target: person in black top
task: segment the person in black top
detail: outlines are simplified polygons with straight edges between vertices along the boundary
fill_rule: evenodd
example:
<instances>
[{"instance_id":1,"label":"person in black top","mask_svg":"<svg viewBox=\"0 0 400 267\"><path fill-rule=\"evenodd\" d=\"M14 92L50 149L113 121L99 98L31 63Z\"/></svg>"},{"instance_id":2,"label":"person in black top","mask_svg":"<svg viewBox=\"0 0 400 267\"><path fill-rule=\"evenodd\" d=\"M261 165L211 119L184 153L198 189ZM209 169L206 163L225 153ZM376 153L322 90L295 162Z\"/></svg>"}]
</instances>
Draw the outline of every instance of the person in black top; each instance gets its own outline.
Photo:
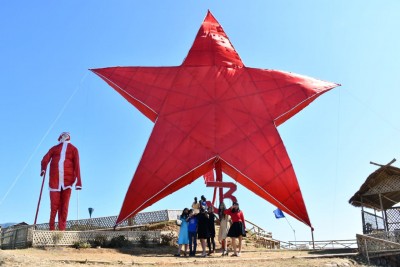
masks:
<instances>
[{"instance_id":1,"label":"person in black top","mask_svg":"<svg viewBox=\"0 0 400 267\"><path fill-rule=\"evenodd\" d=\"M209 251L208 255L210 255L215 252L215 221L216 217L213 210L214 210L212 206L211 206L209 207L208 208L208 227L209 235L207 239L207 244ZM212 248L211 250L211 246L212 244Z\"/></svg>"},{"instance_id":2,"label":"person in black top","mask_svg":"<svg viewBox=\"0 0 400 267\"><path fill-rule=\"evenodd\" d=\"M198 224L198 232L197 230L198 239L200 239L201 244L202 248L202 252L201 256L204 257L206 257L207 256L206 251L206 240L209 236L208 223L208 213L203 209L205 208L200 207L200 211L198 215L197 214Z\"/></svg>"}]
</instances>

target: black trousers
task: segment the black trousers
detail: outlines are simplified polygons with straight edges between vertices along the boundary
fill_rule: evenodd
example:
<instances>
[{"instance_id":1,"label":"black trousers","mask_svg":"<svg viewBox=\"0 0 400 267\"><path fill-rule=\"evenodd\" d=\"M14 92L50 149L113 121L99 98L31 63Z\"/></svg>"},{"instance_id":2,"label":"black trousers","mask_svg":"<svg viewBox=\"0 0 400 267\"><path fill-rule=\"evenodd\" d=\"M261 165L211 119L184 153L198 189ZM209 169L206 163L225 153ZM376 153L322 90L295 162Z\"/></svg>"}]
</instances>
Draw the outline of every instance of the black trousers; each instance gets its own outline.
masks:
<instances>
[{"instance_id":1,"label":"black trousers","mask_svg":"<svg viewBox=\"0 0 400 267\"><path fill-rule=\"evenodd\" d=\"M210 253L212 252L210 251L215 251L215 237L213 236L209 237L207 239L207 246L208 248ZM212 248L211 250L211 246L212 244Z\"/></svg>"}]
</instances>

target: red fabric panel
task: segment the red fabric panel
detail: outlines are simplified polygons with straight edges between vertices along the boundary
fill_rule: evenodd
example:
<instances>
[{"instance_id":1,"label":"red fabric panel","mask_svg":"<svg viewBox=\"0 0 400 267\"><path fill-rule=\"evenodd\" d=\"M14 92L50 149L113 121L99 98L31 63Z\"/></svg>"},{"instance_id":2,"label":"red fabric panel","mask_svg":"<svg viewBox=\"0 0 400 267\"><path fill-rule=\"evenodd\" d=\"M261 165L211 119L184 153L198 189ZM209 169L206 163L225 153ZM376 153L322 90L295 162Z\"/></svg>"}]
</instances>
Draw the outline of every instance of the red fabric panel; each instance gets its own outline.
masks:
<instances>
[{"instance_id":1,"label":"red fabric panel","mask_svg":"<svg viewBox=\"0 0 400 267\"><path fill-rule=\"evenodd\" d=\"M212 182L215 181L214 175L214 171L212 170L203 175L203 179L204 178L206 185L208 182Z\"/></svg>"}]
</instances>

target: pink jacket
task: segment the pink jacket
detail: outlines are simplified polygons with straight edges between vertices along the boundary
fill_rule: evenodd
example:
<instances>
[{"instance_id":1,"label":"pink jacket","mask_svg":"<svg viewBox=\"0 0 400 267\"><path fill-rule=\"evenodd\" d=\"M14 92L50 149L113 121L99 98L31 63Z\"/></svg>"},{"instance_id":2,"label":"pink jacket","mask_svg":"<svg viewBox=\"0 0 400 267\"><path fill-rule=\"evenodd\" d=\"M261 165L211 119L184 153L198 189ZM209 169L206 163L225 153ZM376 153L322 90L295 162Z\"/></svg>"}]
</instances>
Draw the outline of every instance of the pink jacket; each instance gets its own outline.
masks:
<instances>
[{"instance_id":1,"label":"pink jacket","mask_svg":"<svg viewBox=\"0 0 400 267\"><path fill-rule=\"evenodd\" d=\"M78 149L69 142L64 142L52 147L48 152L43 158L41 162L41 169L42 171L46 170L48 164L50 161L50 168L49 191L60 191L63 189L72 188L72 185L76 182L75 188L79 190L82 188L79 159Z\"/></svg>"}]
</instances>

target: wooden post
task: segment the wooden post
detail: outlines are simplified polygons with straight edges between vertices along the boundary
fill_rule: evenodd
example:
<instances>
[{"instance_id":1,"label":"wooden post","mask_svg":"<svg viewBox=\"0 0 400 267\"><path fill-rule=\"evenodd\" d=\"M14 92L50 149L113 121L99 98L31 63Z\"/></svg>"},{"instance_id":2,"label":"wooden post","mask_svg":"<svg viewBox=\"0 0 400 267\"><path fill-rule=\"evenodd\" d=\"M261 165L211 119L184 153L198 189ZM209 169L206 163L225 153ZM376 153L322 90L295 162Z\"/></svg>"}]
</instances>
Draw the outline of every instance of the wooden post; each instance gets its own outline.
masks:
<instances>
[{"instance_id":1,"label":"wooden post","mask_svg":"<svg viewBox=\"0 0 400 267\"><path fill-rule=\"evenodd\" d=\"M378 229L378 222L377 217L376 210L374 207L375 220L376 226L377 231Z\"/></svg>"},{"instance_id":2,"label":"wooden post","mask_svg":"<svg viewBox=\"0 0 400 267\"><path fill-rule=\"evenodd\" d=\"M391 165L392 164L397 160L395 158L387 164L385 165L378 164L374 162L370 161L370 164L382 167L386 167Z\"/></svg>"},{"instance_id":3,"label":"wooden post","mask_svg":"<svg viewBox=\"0 0 400 267\"><path fill-rule=\"evenodd\" d=\"M387 231L388 231L387 228L387 224L386 217L384 212L382 200L381 193L379 193L379 196L381 211L384 222L384 230Z\"/></svg>"},{"instance_id":4,"label":"wooden post","mask_svg":"<svg viewBox=\"0 0 400 267\"><path fill-rule=\"evenodd\" d=\"M362 224L363 230L362 228L363 234L366 234L365 219L364 214L363 199L361 195L361 200L362 216Z\"/></svg>"},{"instance_id":5,"label":"wooden post","mask_svg":"<svg viewBox=\"0 0 400 267\"><path fill-rule=\"evenodd\" d=\"M385 215L384 219L385 217L385 222L387 234L388 235L390 234L388 232L390 231L389 227L389 223L388 222L386 210L384 210Z\"/></svg>"},{"instance_id":6,"label":"wooden post","mask_svg":"<svg viewBox=\"0 0 400 267\"><path fill-rule=\"evenodd\" d=\"M367 242L365 238L364 239L364 243L366 255L368 263L369 265L370 263L370 261L368 251Z\"/></svg>"}]
</instances>

